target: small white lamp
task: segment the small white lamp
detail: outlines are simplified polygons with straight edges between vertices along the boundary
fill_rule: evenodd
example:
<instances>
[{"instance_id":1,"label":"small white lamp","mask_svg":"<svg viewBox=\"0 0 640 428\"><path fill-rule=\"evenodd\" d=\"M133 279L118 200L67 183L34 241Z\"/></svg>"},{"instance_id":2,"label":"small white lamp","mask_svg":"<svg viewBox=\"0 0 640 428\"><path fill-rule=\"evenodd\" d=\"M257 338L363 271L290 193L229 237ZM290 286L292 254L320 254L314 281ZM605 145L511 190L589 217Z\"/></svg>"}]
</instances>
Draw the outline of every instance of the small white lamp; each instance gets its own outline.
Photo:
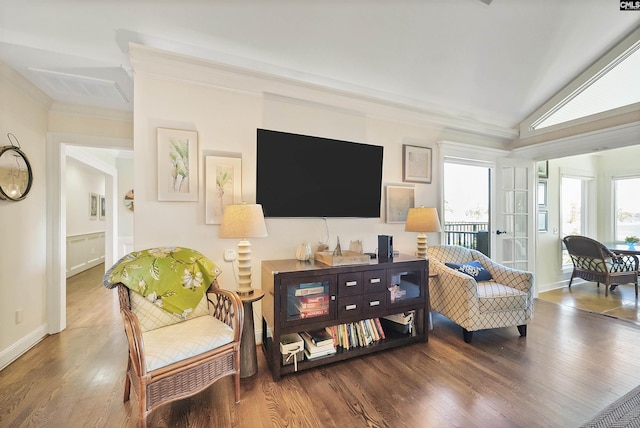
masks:
<instances>
[{"instance_id":1,"label":"small white lamp","mask_svg":"<svg viewBox=\"0 0 640 428\"><path fill-rule=\"evenodd\" d=\"M441 227L440 222L436 208L430 208L421 207L417 208L409 208L405 226L405 231L415 232L419 232L417 238L417 251L416 256L419 258L426 258L427 254L427 237L425 232L441 232Z\"/></svg>"},{"instance_id":2,"label":"small white lamp","mask_svg":"<svg viewBox=\"0 0 640 428\"><path fill-rule=\"evenodd\" d=\"M240 238L241 240L238 244L238 275L239 279L238 290L238 295L251 295L254 291L251 287L251 245L247 238L267 237L268 236L262 208L260 204L239 204L237 205L227 205L224 209L222 221L220 228L219 235L222 238Z\"/></svg>"}]
</instances>

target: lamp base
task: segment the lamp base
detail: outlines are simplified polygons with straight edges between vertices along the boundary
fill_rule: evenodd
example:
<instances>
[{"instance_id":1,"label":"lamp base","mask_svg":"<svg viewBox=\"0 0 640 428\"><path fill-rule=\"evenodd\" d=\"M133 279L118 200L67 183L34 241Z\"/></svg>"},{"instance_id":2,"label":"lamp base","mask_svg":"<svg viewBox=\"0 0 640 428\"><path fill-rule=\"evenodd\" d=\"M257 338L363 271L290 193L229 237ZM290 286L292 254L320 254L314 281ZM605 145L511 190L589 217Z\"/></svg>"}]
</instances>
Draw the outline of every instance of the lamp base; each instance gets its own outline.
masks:
<instances>
[{"instance_id":1,"label":"lamp base","mask_svg":"<svg viewBox=\"0 0 640 428\"><path fill-rule=\"evenodd\" d=\"M240 296L249 296L253 294L254 294L254 289L252 288L248 290L237 290L236 293Z\"/></svg>"},{"instance_id":2,"label":"lamp base","mask_svg":"<svg viewBox=\"0 0 640 428\"><path fill-rule=\"evenodd\" d=\"M417 236L417 249L416 256L419 258L426 258L427 256L427 238L426 234L420 232Z\"/></svg>"}]
</instances>

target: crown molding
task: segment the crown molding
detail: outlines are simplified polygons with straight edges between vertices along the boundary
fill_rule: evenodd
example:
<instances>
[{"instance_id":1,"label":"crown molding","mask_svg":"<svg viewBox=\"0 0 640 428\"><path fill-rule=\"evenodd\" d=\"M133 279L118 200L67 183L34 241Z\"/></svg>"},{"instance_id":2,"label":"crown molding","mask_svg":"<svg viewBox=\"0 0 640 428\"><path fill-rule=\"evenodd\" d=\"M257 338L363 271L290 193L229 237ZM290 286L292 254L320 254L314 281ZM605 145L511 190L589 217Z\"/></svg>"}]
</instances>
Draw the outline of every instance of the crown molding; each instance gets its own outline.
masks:
<instances>
[{"instance_id":1,"label":"crown molding","mask_svg":"<svg viewBox=\"0 0 640 428\"><path fill-rule=\"evenodd\" d=\"M299 73L288 72L295 77L290 77L243 67L166 51L132 43L129 48L134 75L145 75L156 78L203 85L259 97L270 96L302 100L357 112L372 117L452 130L457 130L495 140L502 144L508 144L519 136L518 130L481 122L440 112L421 105L415 100L403 98L370 89Z\"/></svg>"},{"instance_id":2,"label":"crown molding","mask_svg":"<svg viewBox=\"0 0 640 428\"><path fill-rule=\"evenodd\" d=\"M49 111L53 102L51 98L21 75L15 70L4 62L0 61L0 75L7 80L17 88L28 96Z\"/></svg>"},{"instance_id":3,"label":"crown molding","mask_svg":"<svg viewBox=\"0 0 640 428\"><path fill-rule=\"evenodd\" d=\"M114 110L90 106L53 102L50 109L50 112L74 116L90 117L94 118L112 120L116 120L128 122L133 122L133 113L129 111Z\"/></svg>"}]
</instances>

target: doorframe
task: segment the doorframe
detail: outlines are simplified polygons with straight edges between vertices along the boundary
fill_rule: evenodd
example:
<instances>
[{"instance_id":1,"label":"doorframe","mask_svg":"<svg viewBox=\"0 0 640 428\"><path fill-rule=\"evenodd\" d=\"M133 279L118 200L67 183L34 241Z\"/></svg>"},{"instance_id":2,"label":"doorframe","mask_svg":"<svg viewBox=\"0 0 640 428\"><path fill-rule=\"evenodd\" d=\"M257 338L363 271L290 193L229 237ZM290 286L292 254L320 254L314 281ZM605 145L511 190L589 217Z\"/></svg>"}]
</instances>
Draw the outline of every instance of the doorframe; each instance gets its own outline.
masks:
<instances>
[{"instance_id":1,"label":"doorframe","mask_svg":"<svg viewBox=\"0 0 640 428\"><path fill-rule=\"evenodd\" d=\"M490 172L490 198L489 202L490 206L490 224L494 223L496 185L495 174L496 163L499 158L509 157L511 151L495 148L489 148L469 144L443 140L438 142L440 157L440 171L444 171L445 158L452 159L459 159L470 165L474 165L488 167ZM444 208L444 180L440 180L439 185L439 193L441 196L439 203L439 209L441 213ZM490 232L490 252L492 258L495 250L495 234ZM441 233L441 244L443 241ZM492 232L494 228L492 224Z\"/></svg>"},{"instance_id":2,"label":"doorframe","mask_svg":"<svg viewBox=\"0 0 640 428\"><path fill-rule=\"evenodd\" d=\"M118 238L117 221L117 169L90 156L84 155L76 149L80 146L99 148L133 150L133 140L65 133L47 133L47 140L46 172L47 182L47 289L46 304L47 334L59 333L66 328L66 164L67 156L74 158L105 174L105 197L107 214L105 224L105 266L111 266L117 258L117 248L116 243Z\"/></svg>"}]
</instances>

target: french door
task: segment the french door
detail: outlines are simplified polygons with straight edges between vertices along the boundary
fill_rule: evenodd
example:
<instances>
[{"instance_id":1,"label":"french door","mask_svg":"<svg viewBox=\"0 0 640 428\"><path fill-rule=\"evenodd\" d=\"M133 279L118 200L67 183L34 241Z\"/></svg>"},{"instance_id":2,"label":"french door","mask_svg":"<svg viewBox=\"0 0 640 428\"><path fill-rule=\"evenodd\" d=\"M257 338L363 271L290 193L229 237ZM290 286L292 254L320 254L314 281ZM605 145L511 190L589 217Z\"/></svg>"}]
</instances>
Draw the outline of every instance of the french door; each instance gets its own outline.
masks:
<instances>
[{"instance_id":1,"label":"french door","mask_svg":"<svg viewBox=\"0 0 640 428\"><path fill-rule=\"evenodd\" d=\"M500 263L512 268L533 271L534 267L535 241L534 243L535 231L535 173L534 162L507 158L501 158L496 161L496 182L494 218L493 223L495 227L492 237L493 258Z\"/></svg>"}]
</instances>

